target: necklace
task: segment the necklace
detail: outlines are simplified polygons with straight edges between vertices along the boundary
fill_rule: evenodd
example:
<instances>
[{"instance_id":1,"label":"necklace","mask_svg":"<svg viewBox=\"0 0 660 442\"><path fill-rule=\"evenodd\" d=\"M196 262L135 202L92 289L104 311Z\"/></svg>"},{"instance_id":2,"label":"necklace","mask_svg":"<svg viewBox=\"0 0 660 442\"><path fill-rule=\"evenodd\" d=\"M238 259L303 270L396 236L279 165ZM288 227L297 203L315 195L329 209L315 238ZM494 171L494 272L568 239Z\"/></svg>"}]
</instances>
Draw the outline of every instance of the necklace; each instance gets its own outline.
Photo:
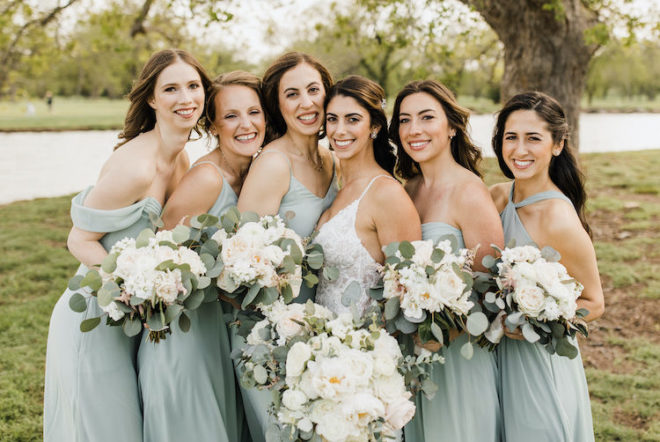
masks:
<instances>
[{"instance_id":1,"label":"necklace","mask_svg":"<svg viewBox=\"0 0 660 442\"><path fill-rule=\"evenodd\" d=\"M298 149L294 149L296 155L307 160L311 164L313 169L318 172L323 170L324 166L322 156L317 148L316 153L315 158L314 158L308 154Z\"/></svg>"}]
</instances>

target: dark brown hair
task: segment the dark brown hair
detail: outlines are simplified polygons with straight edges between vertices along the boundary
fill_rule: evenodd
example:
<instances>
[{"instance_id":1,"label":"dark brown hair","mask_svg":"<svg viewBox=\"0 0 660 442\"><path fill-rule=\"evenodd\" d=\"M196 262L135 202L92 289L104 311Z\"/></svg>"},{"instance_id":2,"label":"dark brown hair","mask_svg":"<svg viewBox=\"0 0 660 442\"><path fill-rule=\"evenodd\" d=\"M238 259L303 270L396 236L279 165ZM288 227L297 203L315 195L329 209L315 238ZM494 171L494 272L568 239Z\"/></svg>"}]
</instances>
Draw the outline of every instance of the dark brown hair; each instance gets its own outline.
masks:
<instances>
[{"instance_id":1,"label":"dark brown hair","mask_svg":"<svg viewBox=\"0 0 660 442\"><path fill-rule=\"evenodd\" d=\"M263 78L263 95L265 102L268 120L267 125L272 131L271 135L273 139L281 137L286 133L287 127L284 119L281 113L279 103L279 86L282 76L291 69L299 65L304 63L308 64L318 71L320 74L325 93L329 91L333 83L332 77L329 71L315 58L307 54L299 52L288 52L275 60L265 72Z\"/></svg>"},{"instance_id":2,"label":"dark brown hair","mask_svg":"<svg viewBox=\"0 0 660 442\"><path fill-rule=\"evenodd\" d=\"M388 138L387 119L384 111L385 95L383 88L372 80L358 75L352 75L336 83L328 92L325 99L324 107L325 111L333 97L340 96L351 97L357 101L361 107L368 111L372 126L376 125L380 127L376 137L373 141L374 156L378 164L389 173L393 174L396 161L396 156Z\"/></svg>"},{"instance_id":3,"label":"dark brown hair","mask_svg":"<svg viewBox=\"0 0 660 442\"><path fill-rule=\"evenodd\" d=\"M459 105L451 91L441 83L434 80L423 80L408 83L399 93L396 98L389 130L390 139L394 142L397 147L398 161L396 167L397 174L402 178L407 180L421 173L419 166L404 150L399 134L399 119L401 103L407 96L417 93L425 93L431 96L440 103L446 115L450 128L455 129L455 134L450 143L450 150L455 161L481 178L481 174L478 169L478 164L481 159L481 150L473 144L468 134L468 129L469 110Z\"/></svg>"},{"instance_id":4,"label":"dark brown hair","mask_svg":"<svg viewBox=\"0 0 660 442\"><path fill-rule=\"evenodd\" d=\"M159 75L164 69L178 61L182 61L196 69L200 76L203 89L207 90L211 82L203 67L190 53L179 49L166 49L153 54L146 63L128 96L130 106L126 116L123 129L119 136L122 140L116 145L115 149L136 137L141 133L149 131L154 128L156 121L155 112L148 102L153 96L154 89ZM194 129L197 134L201 135L199 122Z\"/></svg>"},{"instance_id":5,"label":"dark brown hair","mask_svg":"<svg viewBox=\"0 0 660 442\"><path fill-rule=\"evenodd\" d=\"M514 95L499 112L492 139L492 145L501 170L506 177L513 179L514 175L506 164L502 153L503 139L506 121L513 112L520 110L532 110L547 123L547 129L551 132L553 141L557 145L564 144L560 154L551 158L549 169L549 175L552 181L571 201L586 231L591 235L591 231L586 219L584 211L587 196L584 186L584 176L580 170L569 142L569 128L564 110L554 98L541 92L532 91Z\"/></svg>"},{"instance_id":6,"label":"dark brown hair","mask_svg":"<svg viewBox=\"0 0 660 442\"><path fill-rule=\"evenodd\" d=\"M257 95L265 117L265 108L262 93L262 81L255 75L241 70L225 73L220 75L213 80L207 91L206 99L204 128L208 135L211 136L211 129L215 121L217 109L216 110L215 99L220 91L224 88L230 86L243 86L252 89ZM263 144L267 144L270 140L266 137Z\"/></svg>"}]
</instances>

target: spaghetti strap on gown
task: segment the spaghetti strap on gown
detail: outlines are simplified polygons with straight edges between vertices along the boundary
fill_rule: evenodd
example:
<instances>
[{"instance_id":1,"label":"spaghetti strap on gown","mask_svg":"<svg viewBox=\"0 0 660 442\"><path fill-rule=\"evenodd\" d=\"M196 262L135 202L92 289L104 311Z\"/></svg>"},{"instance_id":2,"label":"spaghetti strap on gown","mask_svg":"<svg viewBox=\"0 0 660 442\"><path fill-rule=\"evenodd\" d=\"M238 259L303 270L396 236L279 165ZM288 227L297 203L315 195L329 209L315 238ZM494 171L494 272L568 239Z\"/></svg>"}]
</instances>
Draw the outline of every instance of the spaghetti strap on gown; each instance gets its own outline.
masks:
<instances>
[{"instance_id":1,"label":"spaghetti strap on gown","mask_svg":"<svg viewBox=\"0 0 660 442\"><path fill-rule=\"evenodd\" d=\"M172 334L158 344L147 342L144 334L138 353L138 364L139 382L143 404L145 442L173 442L191 440L202 442L234 442L240 440L242 411L237 395L228 332L223 316L222 302L212 301L200 305L198 309L187 313L191 321L190 331L183 333L176 322L172 327ZM216 164L209 162L198 162L193 167L208 163L217 168L222 185L220 194L208 213L219 217L230 207L237 204L237 196Z\"/></svg>"},{"instance_id":2,"label":"spaghetti strap on gown","mask_svg":"<svg viewBox=\"0 0 660 442\"><path fill-rule=\"evenodd\" d=\"M441 350L446 363L433 365L431 378L439 388L433 400L428 400L420 392L415 398L417 410L413 419L404 429L406 441L426 442L460 442L464 441L495 442L501 441L502 423L501 410L498 395L498 369L494 353L475 345L473 357L468 361L460 353L460 348L467 342L468 336L464 332ZM440 222L430 222L422 225L422 239L437 242L450 234L456 238L459 248L465 247L462 232L454 226Z\"/></svg>"},{"instance_id":3,"label":"spaghetti strap on gown","mask_svg":"<svg viewBox=\"0 0 660 442\"><path fill-rule=\"evenodd\" d=\"M543 346L505 337L496 350L500 371L501 395L505 436L507 442L520 442L533 440L535 442L585 442L594 441L593 425L588 388L582 361L580 354L574 359L556 355L550 355ZM535 245L518 216L517 209L524 206L548 199L561 199L570 203L569 199L558 191L545 191L529 197L518 203L514 203L512 199L514 189L512 185L508 203L501 215L505 239L506 243L515 238L516 246Z\"/></svg>"},{"instance_id":4,"label":"spaghetti strap on gown","mask_svg":"<svg viewBox=\"0 0 660 442\"><path fill-rule=\"evenodd\" d=\"M289 189L281 200L278 215L287 222L288 226L303 238L309 236L313 231L321 215L333 202L337 193L335 165L333 161L333 177L327 192L323 198L316 195L308 189L293 176L290 160L284 153L273 150L268 150L260 154L260 156L274 153L284 156L289 165L290 176ZM244 404L244 409L249 430L253 442L263 442L267 439L265 435L268 428L270 420L268 409L272 401L272 397L270 391L253 388L247 389L240 387L241 394ZM298 297L293 301L303 303L310 299L314 300L315 294L315 288L310 289L303 283ZM236 334L236 330L232 327L230 334L232 350L244 346L244 339ZM237 373L239 380L241 373Z\"/></svg>"},{"instance_id":5,"label":"spaghetti strap on gown","mask_svg":"<svg viewBox=\"0 0 660 442\"><path fill-rule=\"evenodd\" d=\"M110 327L102 324L90 332L82 333L79 328L81 321L87 317L100 315L101 311L96 302L96 298L90 298L88 310L82 314L71 311L68 301L74 292L67 289L56 303L50 320L46 359L44 410L44 440L56 442L118 441L133 442L142 442L142 415L139 397L136 367L136 359L140 337L128 338L119 327ZM126 237L135 237L144 229L152 226L149 215L159 216L162 209L158 201L150 197L123 208L111 210L102 210L85 207L84 202L91 186L72 199L71 216L75 227L88 231L105 233L100 242L107 251L114 243ZM81 264L76 274L85 274L88 268Z\"/></svg>"}]
</instances>

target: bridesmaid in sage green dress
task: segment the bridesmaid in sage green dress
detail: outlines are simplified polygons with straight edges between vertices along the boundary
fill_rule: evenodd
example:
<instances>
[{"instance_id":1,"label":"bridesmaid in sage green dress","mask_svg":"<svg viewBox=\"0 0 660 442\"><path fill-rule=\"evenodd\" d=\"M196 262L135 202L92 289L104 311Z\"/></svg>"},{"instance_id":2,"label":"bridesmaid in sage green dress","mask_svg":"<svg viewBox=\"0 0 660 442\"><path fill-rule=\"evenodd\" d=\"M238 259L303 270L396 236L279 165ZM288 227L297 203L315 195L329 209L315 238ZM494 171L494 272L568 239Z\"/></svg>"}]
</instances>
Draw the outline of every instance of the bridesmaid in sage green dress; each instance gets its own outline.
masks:
<instances>
[{"instance_id":1,"label":"bridesmaid in sage green dress","mask_svg":"<svg viewBox=\"0 0 660 442\"><path fill-rule=\"evenodd\" d=\"M239 198L238 207L241 211L254 211L261 215L279 214L297 234L303 237L310 235L323 211L328 208L336 196L335 167L333 156L328 149L319 145L319 137L324 117L323 106L326 92L332 85L332 78L327 69L311 56L292 51L279 57L265 72L263 80L264 99L270 128L277 139L267 145L252 164ZM241 388L249 431L254 442L263 442L269 425L268 409L272 395L267 391ZM295 302L303 302L314 297L314 291L304 285ZM232 330L232 348L239 348L244 341Z\"/></svg>"},{"instance_id":2,"label":"bridesmaid in sage green dress","mask_svg":"<svg viewBox=\"0 0 660 442\"><path fill-rule=\"evenodd\" d=\"M503 235L497 212L485 185L481 180L477 165L481 157L480 151L471 142L467 133L469 111L457 104L453 95L444 85L432 80L409 82L396 97L390 128L390 137L398 148L397 173L407 181L406 188L414 203L421 218L423 239L437 241L448 235L454 236L459 247L478 248L474 266L475 270L485 270L481 265L481 258L489 252L490 244L503 245ZM468 361L460 353L461 347L469 337L454 330L450 334L450 343L440 350L446 363L433 366L432 379L439 387L434 399L428 400L420 393L416 398L417 411L414 418L405 428L406 441L501 441L501 413L497 387L498 373L495 354L475 345L473 357ZM440 346L436 341L434 345L425 345L430 349Z\"/></svg>"},{"instance_id":3,"label":"bridesmaid in sage green dress","mask_svg":"<svg viewBox=\"0 0 660 442\"><path fill-rule=\"evenodd\" d=\"M181 332L175 324L172 334L158 344L142 342L138 354L139 381L143 404L145 442L172 442L190 439L201 442L232 442L241 440L243 412L236 386L227 328L223 316L223 303L216 301L203 304L196 310L190 312L191 326L187 333ZM163 219L166 229L174 228L179 222L189 223L190 217L205 213L219 217L230 207L236 205L242 184L252 159L263 143L265 135L265 118L260 97L261 82L258 77L245 72L235 71L218 77L214 80L208 93L206 104L206 131L217 139L218 147L198 160L184 177L164 208Z\"/></svg>"},{"instance_id":4,"label":"bridesmaid in sage green dress","mask_svg":"<svg viewBox=\"0 0 660 442\"><path fill-rule=\"evenodd\" d=\"M82 262L77 274L84 274L88 268L100 264L113 244L120 239L137 236L140 231L151 226L151 217L158 217L164 204L189 166L185 145L203 113L205 93L210 81L199 63L185 51L169 49L155 53L145 65L129 96L130 105L120 143L103 167L96 185L87 189L73 199L71 211L73 226L68 239L69 251ZM44 441L60 442L115 441L142 442L142 414L138 388L136 360L140 337L127 338L120 327L99 326L90 332L82 333L79 329L80 322L87 316L98 316L101 312L94 297L89 297L87 313L81 315L70 310L69 300L73 292L66 290L55 306L50 323L46 360L44 411Z\"/></svg>"},{"instance_id":5,"label":"bridesmaid in sage green dress","mask_svg":"<svg viewBox=\"0 0 660 442\"><path fill-rule=\"evenodd\" d=\"M604 302L594 249L584 215L585 193L582 175L569 146L569 129L564 111L556 100L540 92L530 92L513 96L499 113L493 137L493 145L502 173L515 181L496 185L491 188L491 194L500 212L506 242L515 239L517 246L525 245L550 246L561 254L561 261L570 275L583 284L584 289L577 303L579 308L586 308L590 312L584 320L589 321L599 318L604 310ZM548 353L542 345L527 343L517 329L513 334L505 328L506 336L496 349L500 369L504 430L507 442L520 442L532 440L536 442L586 442L594 440L593 425L587 383L580 354L573 359Z\"/></svg>"}]
</instances>

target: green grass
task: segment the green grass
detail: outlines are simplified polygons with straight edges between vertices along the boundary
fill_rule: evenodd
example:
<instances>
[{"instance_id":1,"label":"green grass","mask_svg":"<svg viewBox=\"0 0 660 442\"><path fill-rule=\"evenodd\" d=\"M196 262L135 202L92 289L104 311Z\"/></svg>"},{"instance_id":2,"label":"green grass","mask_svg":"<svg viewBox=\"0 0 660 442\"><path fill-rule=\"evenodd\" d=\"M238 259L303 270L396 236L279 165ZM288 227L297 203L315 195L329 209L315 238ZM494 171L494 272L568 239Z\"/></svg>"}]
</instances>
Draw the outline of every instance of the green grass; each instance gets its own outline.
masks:
<instances>
[{"instance_id":1,"label":"green grass","mask_svg":"<svg viewBox=\"0 0 660 442\"><path fill-rule=\"evenodd\" d=\"M19 441L40 440L42 428L43 380L47 333L51 310L77 267L76 261L66 250L65 243L70 225L69 214L70 196L13 203L0 208L0 341L0 441ZM608 307L617 312L609 300L614 290L624 293L624 301L629 303L646 302L656 306L660 295L660 231L660 201L657 197L660 186L660 151L655 151L632 152L584 155L582 162L588 174L588 190L593 199L589 207L590 222L595 232L595 241ZM615 328L592 330L592 340L601 340L608 349L617 350L610 369L596 366L585 357L597 441L660 441L660 345L651 336L660 332L657 322L653 330L641 330L634 339L623 339ZM495 159L488 159L483 163L486 183L502 181ZM635 327L624 309L617 317L609 317L619 328ZM634 192L641 182L650 192ZM631 235L618 240L616 234L627 230ZM624 209L631 202L640 203L636 209Z\"/></svg>"},{"instance_id":2,"label":"green grass","mask_svg":"<svg viewBox=\"0 0 660 442\"><path fill-rule=\"evenodd\" d=\"M128 106L128 101L124 100L96 99L90 99L75 97L55 97L54 99L52 111L48 111L45 101L41 99L30 99L35 108L35 115L27 115L27 100L18 100L14 102L0 101L0 131L35 130L78 130L101 129L121 129Z\"/></svg>"}]
</instances>

